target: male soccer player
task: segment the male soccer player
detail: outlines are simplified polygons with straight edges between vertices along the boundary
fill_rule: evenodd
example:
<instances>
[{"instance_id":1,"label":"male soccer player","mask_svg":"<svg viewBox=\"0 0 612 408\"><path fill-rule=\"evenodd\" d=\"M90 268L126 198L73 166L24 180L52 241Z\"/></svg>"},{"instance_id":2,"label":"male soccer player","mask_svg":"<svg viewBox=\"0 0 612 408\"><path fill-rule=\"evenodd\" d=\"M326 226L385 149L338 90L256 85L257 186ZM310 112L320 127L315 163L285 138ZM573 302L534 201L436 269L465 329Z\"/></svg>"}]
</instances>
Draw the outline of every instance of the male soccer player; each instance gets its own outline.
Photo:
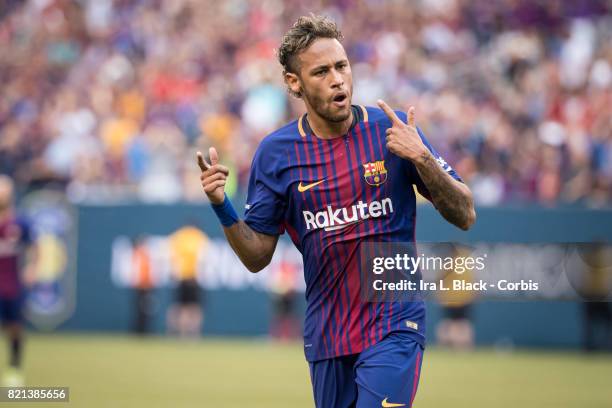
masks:
<instances>
[{"instance_id":1,"label":"male soccer player","mask_svg":"<svg viewBox=\"0 0 612 408\"><path fill-rule=\"evenodd\" d=\"M13 207L13 185L11 179L4 175L0 175L0 317L9 341L10 358L9 363L10 367L3 375L3 386L23 386L24 380L21 371L21 359L23 339L22 330L22 318L23 284L20 274L21 255L25 254L28 261L24 269L26 278L32 277L36 253L35 248L31 244L31 236L29 227L25 220L17 216Z\"/></svg>"},{"instance_id":2,"label":"male soccer player","mask_svg":"<svg viewBox=\"0 0 612 408\"><path fill-rule=\"evenodd\" d=\"M202 185L223 226L228 241L245 266L252 272L260 271L270 262L280 234L286 231L303 255L307 305L304 332L304 352L309 363L316 407L323 408L410 407L416 392L424 347L425 309L422 301L367 303L360 298L359 245L364 242L414 241L415 207L414 184L448 221L465 230L475 222L472 194L452 168L438 155L415 125L414 107L406 113L393 111L381 100L378 108L351 105L352 77L349 61L341 42L342 36L335 23L327 18L312 15L300 18L284 36L278 54L289 92L304 101L307 113L266 137L261 143L253 159L244 221L240 220L223 191L229 170L220 164L216 149L209 148L210 164L198 153Z\"/></svg>"}]
</instances>

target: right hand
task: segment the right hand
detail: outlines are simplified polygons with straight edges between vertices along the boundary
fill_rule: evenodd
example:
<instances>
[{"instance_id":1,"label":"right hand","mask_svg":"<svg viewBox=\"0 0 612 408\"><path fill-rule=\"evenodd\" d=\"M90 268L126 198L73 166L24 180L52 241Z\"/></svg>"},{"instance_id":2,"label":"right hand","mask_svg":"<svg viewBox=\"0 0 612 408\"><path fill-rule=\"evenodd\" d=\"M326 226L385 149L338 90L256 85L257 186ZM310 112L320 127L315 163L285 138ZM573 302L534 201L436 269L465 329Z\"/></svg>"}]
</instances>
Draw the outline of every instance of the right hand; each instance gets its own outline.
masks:
<instances>
[{"instance_id":1,"label":"right hand","mask_svg":"<svg viewBox=\"0 0 612 408\"><path fill-rule=\"evenodd\" d=\"M201 182L204 190L212 204L223 204L225 194L224 189L229 172L228 168L218 163L218 153L214 147L210 147L209 150L210 164L205 161L201 152L197 151L197 161L201 171Z\"/></svg>"}]
</instances>

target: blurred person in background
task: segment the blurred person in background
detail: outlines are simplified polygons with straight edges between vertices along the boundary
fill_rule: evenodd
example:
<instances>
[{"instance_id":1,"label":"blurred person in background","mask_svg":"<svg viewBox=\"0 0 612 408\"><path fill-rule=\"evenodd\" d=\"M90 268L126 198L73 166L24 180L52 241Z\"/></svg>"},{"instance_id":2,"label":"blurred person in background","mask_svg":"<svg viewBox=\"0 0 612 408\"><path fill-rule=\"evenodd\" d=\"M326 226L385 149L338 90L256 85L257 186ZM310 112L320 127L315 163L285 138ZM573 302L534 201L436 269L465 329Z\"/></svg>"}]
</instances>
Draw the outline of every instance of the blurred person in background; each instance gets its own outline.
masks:
<instances>
[{"instance_id":1,"label":"blurred person in background","mask_svg":"<svg viewBox=\"0 0 612 408\"><path fill-rule=\"evenodd\" d=\"M463 281L471 284L474 280L473 268L458 267L452 270L443 270L440 279L449 290L441 291L436 291L438 300L442 307L444 316L438 325L436 332L438 343L442 346L448 347L460 350L468 350L473 348L474 344L474 332L471 313L471 307L475 299L475 292L471 290L457 290L453 289L453 281ZM455 259L462 257L470 256L470 252L468 248L463 248L457 244L449 244L452 246L450 256Z\"/></svg>"},{"instance_id":2,"label":"blurred person in background","mask_svg":"<svg viewBox=\"0 0 612 408\"><path fill-rule=\"evenodd\" d=\"M300 277L300 270L295 263L284 260L279 263L275 272L271 289L273 297L273 312L274 314L271 326L271 334L273 338L281 341L299 339L299 328L300 326L296 308L298 300L297 281Z\"/></svg>"},{"instance_id":3,"label":"blurred person in background","mask_svg":"<svg viewBox=\"0 0 612 408\"><path fill-rule=\"evenodd\" d=\"M23 340L23 312L22 307L25 295L24 285L33 283L37 259L37 251L32 239L32 232L29 223L17 214L13 202L13 181L5 175L0 175L0 317L9 345L9 368L2 376L2 382L4 386L25 386L25 379L21 370L22 364Z\"/></svg>"},{"instance_id":4,"label":"blurred person in background","mask_svg":"<svg viewBox=\"0 0 612 408\"><path fill-rule=\"evenodd\" d=\"M134 276L134 304L135 308L133 328L134 333L139 334L147 334L150 330L150 322L153 312L154 302L152 290L153 286L151 271L151 258L146 243L145 237L139 236L133 241L132 265Z\"/></svg>"},{"instance_id":5,"label":"blurred person in background","mask_svg":"<svg viewBox=\"0 0 612 408\"><path fill-rule=\"evenodd\" d=\"M612 351L612 303L607 299L612 292L612 246L604 242L596 242L594 243L577 244L578 253L583 263L583 268L580 272L581 278L578 289L584 300L583 307L583 349L588 352L602 350Z\"/></svg>"},{"instance_id":6,"label":"blurred person in background","mask_svg":"<svg viewBox=\"0 0 612 408\"><path fill-rule=\"evenodd\" d=\"M203 291L197 280L198 265L200 258L205 252L209 239L193 222L188 222L171 235L169 239L173 276L176 282L175 301L168 314L168 328L171 333L175 333L182 337L196 337L200 335L204 317L203 298Z\"/></svg>"}]
</instances>

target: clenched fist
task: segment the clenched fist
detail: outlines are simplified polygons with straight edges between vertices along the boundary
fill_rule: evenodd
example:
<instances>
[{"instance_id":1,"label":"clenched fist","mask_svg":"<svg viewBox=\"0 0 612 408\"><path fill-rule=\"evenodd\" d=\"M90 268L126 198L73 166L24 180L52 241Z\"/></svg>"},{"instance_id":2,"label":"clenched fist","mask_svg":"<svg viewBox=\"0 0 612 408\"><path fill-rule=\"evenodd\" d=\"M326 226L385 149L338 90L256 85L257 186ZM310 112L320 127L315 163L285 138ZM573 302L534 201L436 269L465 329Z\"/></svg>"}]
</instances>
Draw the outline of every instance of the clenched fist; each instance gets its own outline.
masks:
<instances>
[{"instance_id":1,"label":"clenched fist","mask_svg":"<svg viewBox=\"0 0 612 408\"><path fill-rule=\"evenodd\" d=\"M210 147L209 150L210 164L205 161L201 152L197 151L197 161L202 173L201 174L201 182L204 190L212 204L223 204L225 194L224 189L229 172L228 168L218 163L218 153L214 147Z\"/></svg>"},{"instance_id":2,"label":"clenched fist","mask_svg":"<svg viewBox=\"0 0 612 408\"><path fill-rule=\"evenodd\" d=\"M382 100L378 100L378 105L385 113L392 123L392 127L386 130L386 146L391 152L400 157L406 159L416 162L422 159L429 154L429 151L422 141L418 133L415 123L415 108L411 106L408 111L408 124L402 122L391 108Z\"/></svg>"}]
</instances>

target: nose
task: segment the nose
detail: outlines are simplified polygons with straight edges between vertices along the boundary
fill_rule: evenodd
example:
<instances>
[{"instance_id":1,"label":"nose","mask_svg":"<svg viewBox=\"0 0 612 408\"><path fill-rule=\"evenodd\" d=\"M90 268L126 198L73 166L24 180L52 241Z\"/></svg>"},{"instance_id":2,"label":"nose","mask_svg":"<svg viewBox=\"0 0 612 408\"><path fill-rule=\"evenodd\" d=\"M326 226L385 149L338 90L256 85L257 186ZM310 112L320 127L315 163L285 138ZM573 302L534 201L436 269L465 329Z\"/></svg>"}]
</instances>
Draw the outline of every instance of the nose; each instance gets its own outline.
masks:
<instances>
[{"instance_id":1,"label":"nose","mask_svg":"<svg viewBox=\"0 0 612 408\"><path fill-rule=\"evenodd\" d=\"M344 84L344 80L341 74L338 70L332 68L331 73L331 84L332 88L336 88L340 87Z\"/></svg>"}]
</instances>

